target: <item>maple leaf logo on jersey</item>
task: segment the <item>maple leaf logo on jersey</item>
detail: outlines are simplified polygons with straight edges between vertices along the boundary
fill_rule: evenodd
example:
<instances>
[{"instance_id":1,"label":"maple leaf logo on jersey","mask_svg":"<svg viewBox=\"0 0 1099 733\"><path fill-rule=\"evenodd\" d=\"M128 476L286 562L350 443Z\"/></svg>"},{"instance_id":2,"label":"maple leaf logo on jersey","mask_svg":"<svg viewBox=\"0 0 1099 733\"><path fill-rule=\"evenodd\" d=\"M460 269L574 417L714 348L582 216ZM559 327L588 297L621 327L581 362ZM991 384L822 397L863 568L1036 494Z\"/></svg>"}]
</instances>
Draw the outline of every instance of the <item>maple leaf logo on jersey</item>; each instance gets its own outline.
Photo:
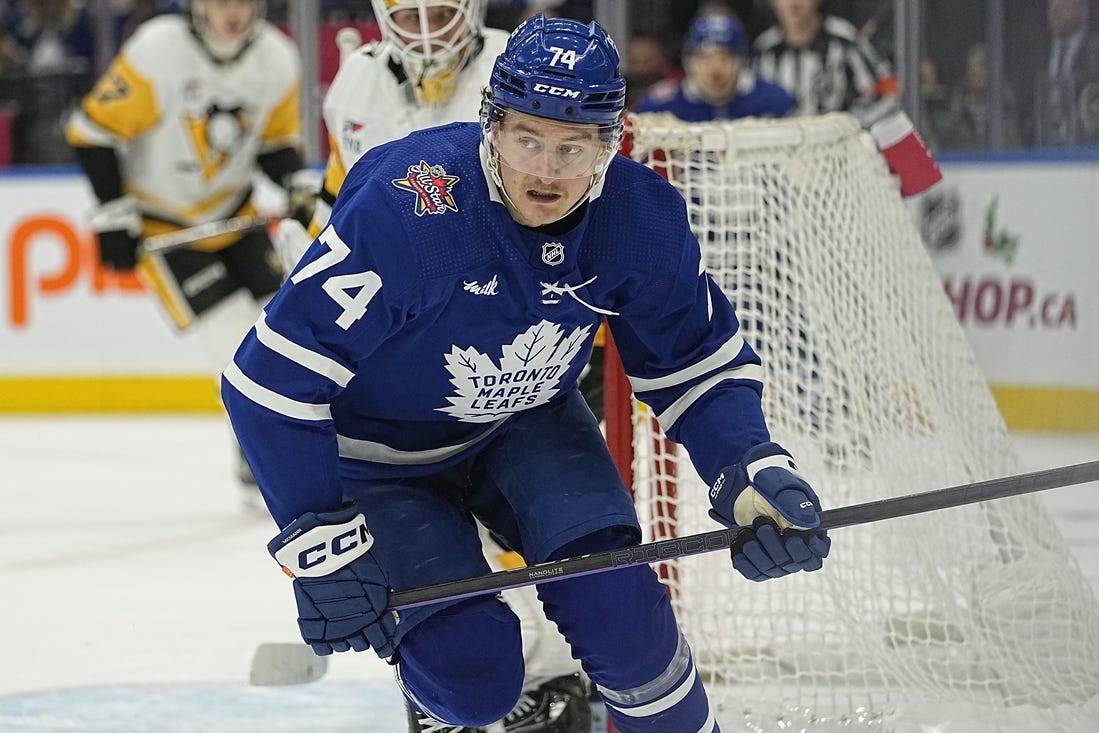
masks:
<instances>
[{"instance_id":1,"label":"maple leaf logo on jersey","mask_svg":"<svg viewBox=\"0 0 1099 733\"><path fill-rule=\"evenodd\" d=\"M481 353L475 348L463 349L455 345L445 357L447 369L452 375L451 383L455 385L457 395L446 398L452 406L436 409L465 422L491 422L506 416L547 402L559 392L558 384L579 353L591 330L591 326L578 327L566 336L559 325L543 320L501 347L502 356L498 367L490 356Z\"/></svg>"},{"instance_id":2,"label":"maple leaf logo on jersey","mask_svg":"<svg viewBox=\"0 0 1099 733\"><path fill-rule=\"evenodd\" d=\"M422 159L418 164L409 166L406 178L392 179L392 184L399 189L410 191L417 195L417 199L415 212L417 216L444 214L448 211L459 211L450 189L459 181L459 177L448 175L441 165L430 165Z\"/></svg>"}]
</instances>

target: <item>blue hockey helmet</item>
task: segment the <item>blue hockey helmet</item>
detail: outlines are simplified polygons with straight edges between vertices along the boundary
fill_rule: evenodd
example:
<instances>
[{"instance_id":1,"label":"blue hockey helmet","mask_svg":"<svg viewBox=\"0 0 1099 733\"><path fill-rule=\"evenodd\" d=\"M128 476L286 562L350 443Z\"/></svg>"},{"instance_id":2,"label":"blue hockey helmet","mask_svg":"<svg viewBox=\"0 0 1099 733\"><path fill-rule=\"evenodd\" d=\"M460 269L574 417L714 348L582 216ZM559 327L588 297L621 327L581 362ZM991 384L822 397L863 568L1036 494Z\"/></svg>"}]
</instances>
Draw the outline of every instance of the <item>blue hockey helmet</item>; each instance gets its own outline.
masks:
<instances>
[{"instance_id":1,"label":"blue hockey helmet","mask_svg":"<svg viewBox=\"0 0 1099 733\"><path fill-rule=\"evenodd\" d=\"M481 113L482 141L488 153L488 165L494 181L503 189L499 166L548 178L590 178L589 191L597 187L618 149L622 137L625 109L625 82L619 71L619 51L601 26L594 22L587 25L570 19L548 19L538 13L513 31L503 52L497 57L488 86L484 89ZM524 117L540 118L540 136L528 134ZM514 114L515 122L509 121L509 112ZM588 132L578 131L578 127L590 128Z\"/></svg>"},{"instance_id":2,"label":"blue hockey helmet","mask_svg":"<svg viewBox=\"0 0 1099 733\"><path fill-rule=\"evenodd\" d=\"M613 42L602 27L595 22L586 25L574 20L559 18L548 19L539 13L521 24L510 36L505 49L496 59L486 93L484 113L491 119L501 119L505 110L509 109L548 119L621 128L625 106L625 82L619 71L619 53Z\"/></svg>"},{"instance_id":3,"label":"blue hockey helmet","mask_svg":"<svg viewBox=\"0 0 1099 733\"><path fill-rule=\"evenodd\" d=\"M745 37L743 29L740 23L735 17L725 14L709 14L698 17L690 26L684 42L684 55L691 56L707 46L716 46L725 48L738 56L743 56L746 52Z\"/></svg>"}]
</instances>

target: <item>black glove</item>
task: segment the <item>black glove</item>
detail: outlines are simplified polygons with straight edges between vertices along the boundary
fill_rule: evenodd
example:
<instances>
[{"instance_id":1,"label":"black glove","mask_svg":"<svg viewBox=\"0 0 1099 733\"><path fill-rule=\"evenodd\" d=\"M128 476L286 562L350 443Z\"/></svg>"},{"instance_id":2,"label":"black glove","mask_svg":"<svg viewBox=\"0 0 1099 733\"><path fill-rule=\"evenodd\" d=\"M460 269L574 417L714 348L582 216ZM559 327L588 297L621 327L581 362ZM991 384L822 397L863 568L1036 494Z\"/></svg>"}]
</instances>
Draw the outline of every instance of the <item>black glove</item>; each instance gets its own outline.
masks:
<instances>
[{"instance_id":1,"label":"black glove","mask_svg":"<svg viewBox=\"0 0 1099 733\"><path fill-rule=\"evenodd\" d=\"M98 236L100 261L104 266L119 272L132 271L136 265L138 248L140 243L141 222L140 207L135 199L126 196L106 202L92 211L91 224Z\"/></svg>"},{"instance_id":2,"label":"black glove","mask_svg":"<svg viewBox=\"0 0 1099 733\"><path fill-rule=\"evenodd\" d=\"M286 177L284 184L288 196L286 218L296 220L304 227L308 227L313 217L316 206L316 201L321 189L323 181L323 175L310 169L301 169Z\"/></svg>"},{"instance_id":3,"label":"black glove","mask_svg":"<svg viewBox=\"0 0 1099 733\"><path fill-rule=\"evenodd\" d=\"M141 240L124 230L98 232L99 250L99 258L102 265L119 272L131 271L136 267L137 250Z\"/></svg>"}]
</instances>

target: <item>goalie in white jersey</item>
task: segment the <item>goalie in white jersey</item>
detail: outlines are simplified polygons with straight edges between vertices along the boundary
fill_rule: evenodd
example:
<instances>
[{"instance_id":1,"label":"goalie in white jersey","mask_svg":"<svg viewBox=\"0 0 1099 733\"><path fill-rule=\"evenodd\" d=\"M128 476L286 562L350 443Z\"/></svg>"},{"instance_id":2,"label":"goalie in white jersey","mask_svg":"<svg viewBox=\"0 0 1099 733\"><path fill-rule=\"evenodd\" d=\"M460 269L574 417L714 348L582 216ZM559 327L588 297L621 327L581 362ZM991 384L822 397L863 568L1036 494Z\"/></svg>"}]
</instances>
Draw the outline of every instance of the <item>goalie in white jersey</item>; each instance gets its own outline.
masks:
<instances>
[{"instance_id":1,"label":"goalie in white jersey","mask_svg":"<svg viewBox=\"0 0 1099 733\"><path fill-rule=\"evenodd\" d=\"M211 373L219 372L283 279L284 274L263 227L205 238L173 250L144 253L142 239L234 218L245 220L258 214L251 189L258 170L280 185L292 186L301 165L300 62L294 42L263 20L264 4L255 0L193 0L190 14L159 16L141 25L68 121L67 136L99 202L90 220L98 235L101 263L116 272L137 271L179 331L194 329L211 355ZM247 483L252 475L242 460L240 477Z\"/></svg>"},{"instance_id":2,"label":"goalie in white jersey","mask_svg":"<svg viewBox=\"0 0 1099 733\"><path fill-rule=\"evenodd\" d=\"M337 74L323 101L324 118L329 135L330 149L324 183L310 232L314 237L327 224L328 214L349 168L363 153L379 144L400 138L414 130L459 121L476 121L481 99L481 88L491 72L492 64L506 43L507 32L483 26L484 9L480 0L373 0L373 6L383 39L357 48L343 58Z\"/></svg>"},{"instance_id":3,"label":"goalie in white jersey","mask_svg":"<svg viewBox=\"0 0 1099 733\"><path fill-rule=\"evenodd\" d=\"M345 44L358 34L340 31L341 65L323 100L324 120L329 133L330 150L323 183L307 234L296 218L282 220L275 242L287 270L291 270L307 247L327 224L331 208L350 167L370 148L403 137L412 131L458 121L478 120L485 80L489 78L496 57L504 50L509 33L483 25L484 8L480 0L373 0L382 40L348 48ZM506 600L522 621L526 678L524 705L488 731L520 730L531 733L588 733L590 714L579 667L556 628L545 618L533 588L505 593ZM494 569L513 567L523 559L501 548L481 527L486 554ZM419 721L412 719L412 730L419 730Z\"/></svg>"}]
</instances>

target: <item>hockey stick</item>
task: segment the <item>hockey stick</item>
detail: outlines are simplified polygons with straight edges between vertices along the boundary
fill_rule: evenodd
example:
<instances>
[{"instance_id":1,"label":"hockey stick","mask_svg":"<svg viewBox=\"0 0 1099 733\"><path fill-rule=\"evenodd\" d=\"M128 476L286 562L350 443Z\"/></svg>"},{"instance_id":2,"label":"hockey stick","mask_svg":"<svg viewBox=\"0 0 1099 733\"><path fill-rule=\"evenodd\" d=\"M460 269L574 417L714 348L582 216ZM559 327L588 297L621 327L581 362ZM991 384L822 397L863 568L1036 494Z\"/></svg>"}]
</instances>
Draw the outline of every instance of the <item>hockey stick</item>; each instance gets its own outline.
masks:
<instances>
[{"instance_id":1,"label":"hockey stick","mask_svg":"<svg viewBox=\"0 0 1099 733\"><path fill-rule=\"evenodd\" d=\"M535 584L693 555L731 547L742 528L719 530L643 544L632 547L542 563L521 568L496 572L476 577L394 592L389 596L389 609L394 610L408 609L444 600L457 600ZM1085 463L973 483L848 506L822 512L820 529L828 530L880 521L1099 480L1099 460Z\"/></svg>"},{"instance_id":2,"label":"hockey stick","mask_svg":"<svg viewBox=\"0 0 1099 733\"><path fill-rule=\"evenodd\" d=\"M155 254L169 251L192 244L201 240L226 234L251 230L265 226L271 220L267 217L255 216L240 216L206 223L146 238L141 245L141 254Z\"/></svg>"},{"instance_id":3,"label":"hockey stick","mask_svg":"<svg viewBox=\"0 0 1099 733\"><path fill-rule=\"evenodd\" d=\"M249 678L250 684L257 686L276 686L302 684L319 680L326 673L328 666L328 658L315 655L311 647L300 642L291 643L273 642L260 643L253 655Z\"/></svg>"}]
</instances>

